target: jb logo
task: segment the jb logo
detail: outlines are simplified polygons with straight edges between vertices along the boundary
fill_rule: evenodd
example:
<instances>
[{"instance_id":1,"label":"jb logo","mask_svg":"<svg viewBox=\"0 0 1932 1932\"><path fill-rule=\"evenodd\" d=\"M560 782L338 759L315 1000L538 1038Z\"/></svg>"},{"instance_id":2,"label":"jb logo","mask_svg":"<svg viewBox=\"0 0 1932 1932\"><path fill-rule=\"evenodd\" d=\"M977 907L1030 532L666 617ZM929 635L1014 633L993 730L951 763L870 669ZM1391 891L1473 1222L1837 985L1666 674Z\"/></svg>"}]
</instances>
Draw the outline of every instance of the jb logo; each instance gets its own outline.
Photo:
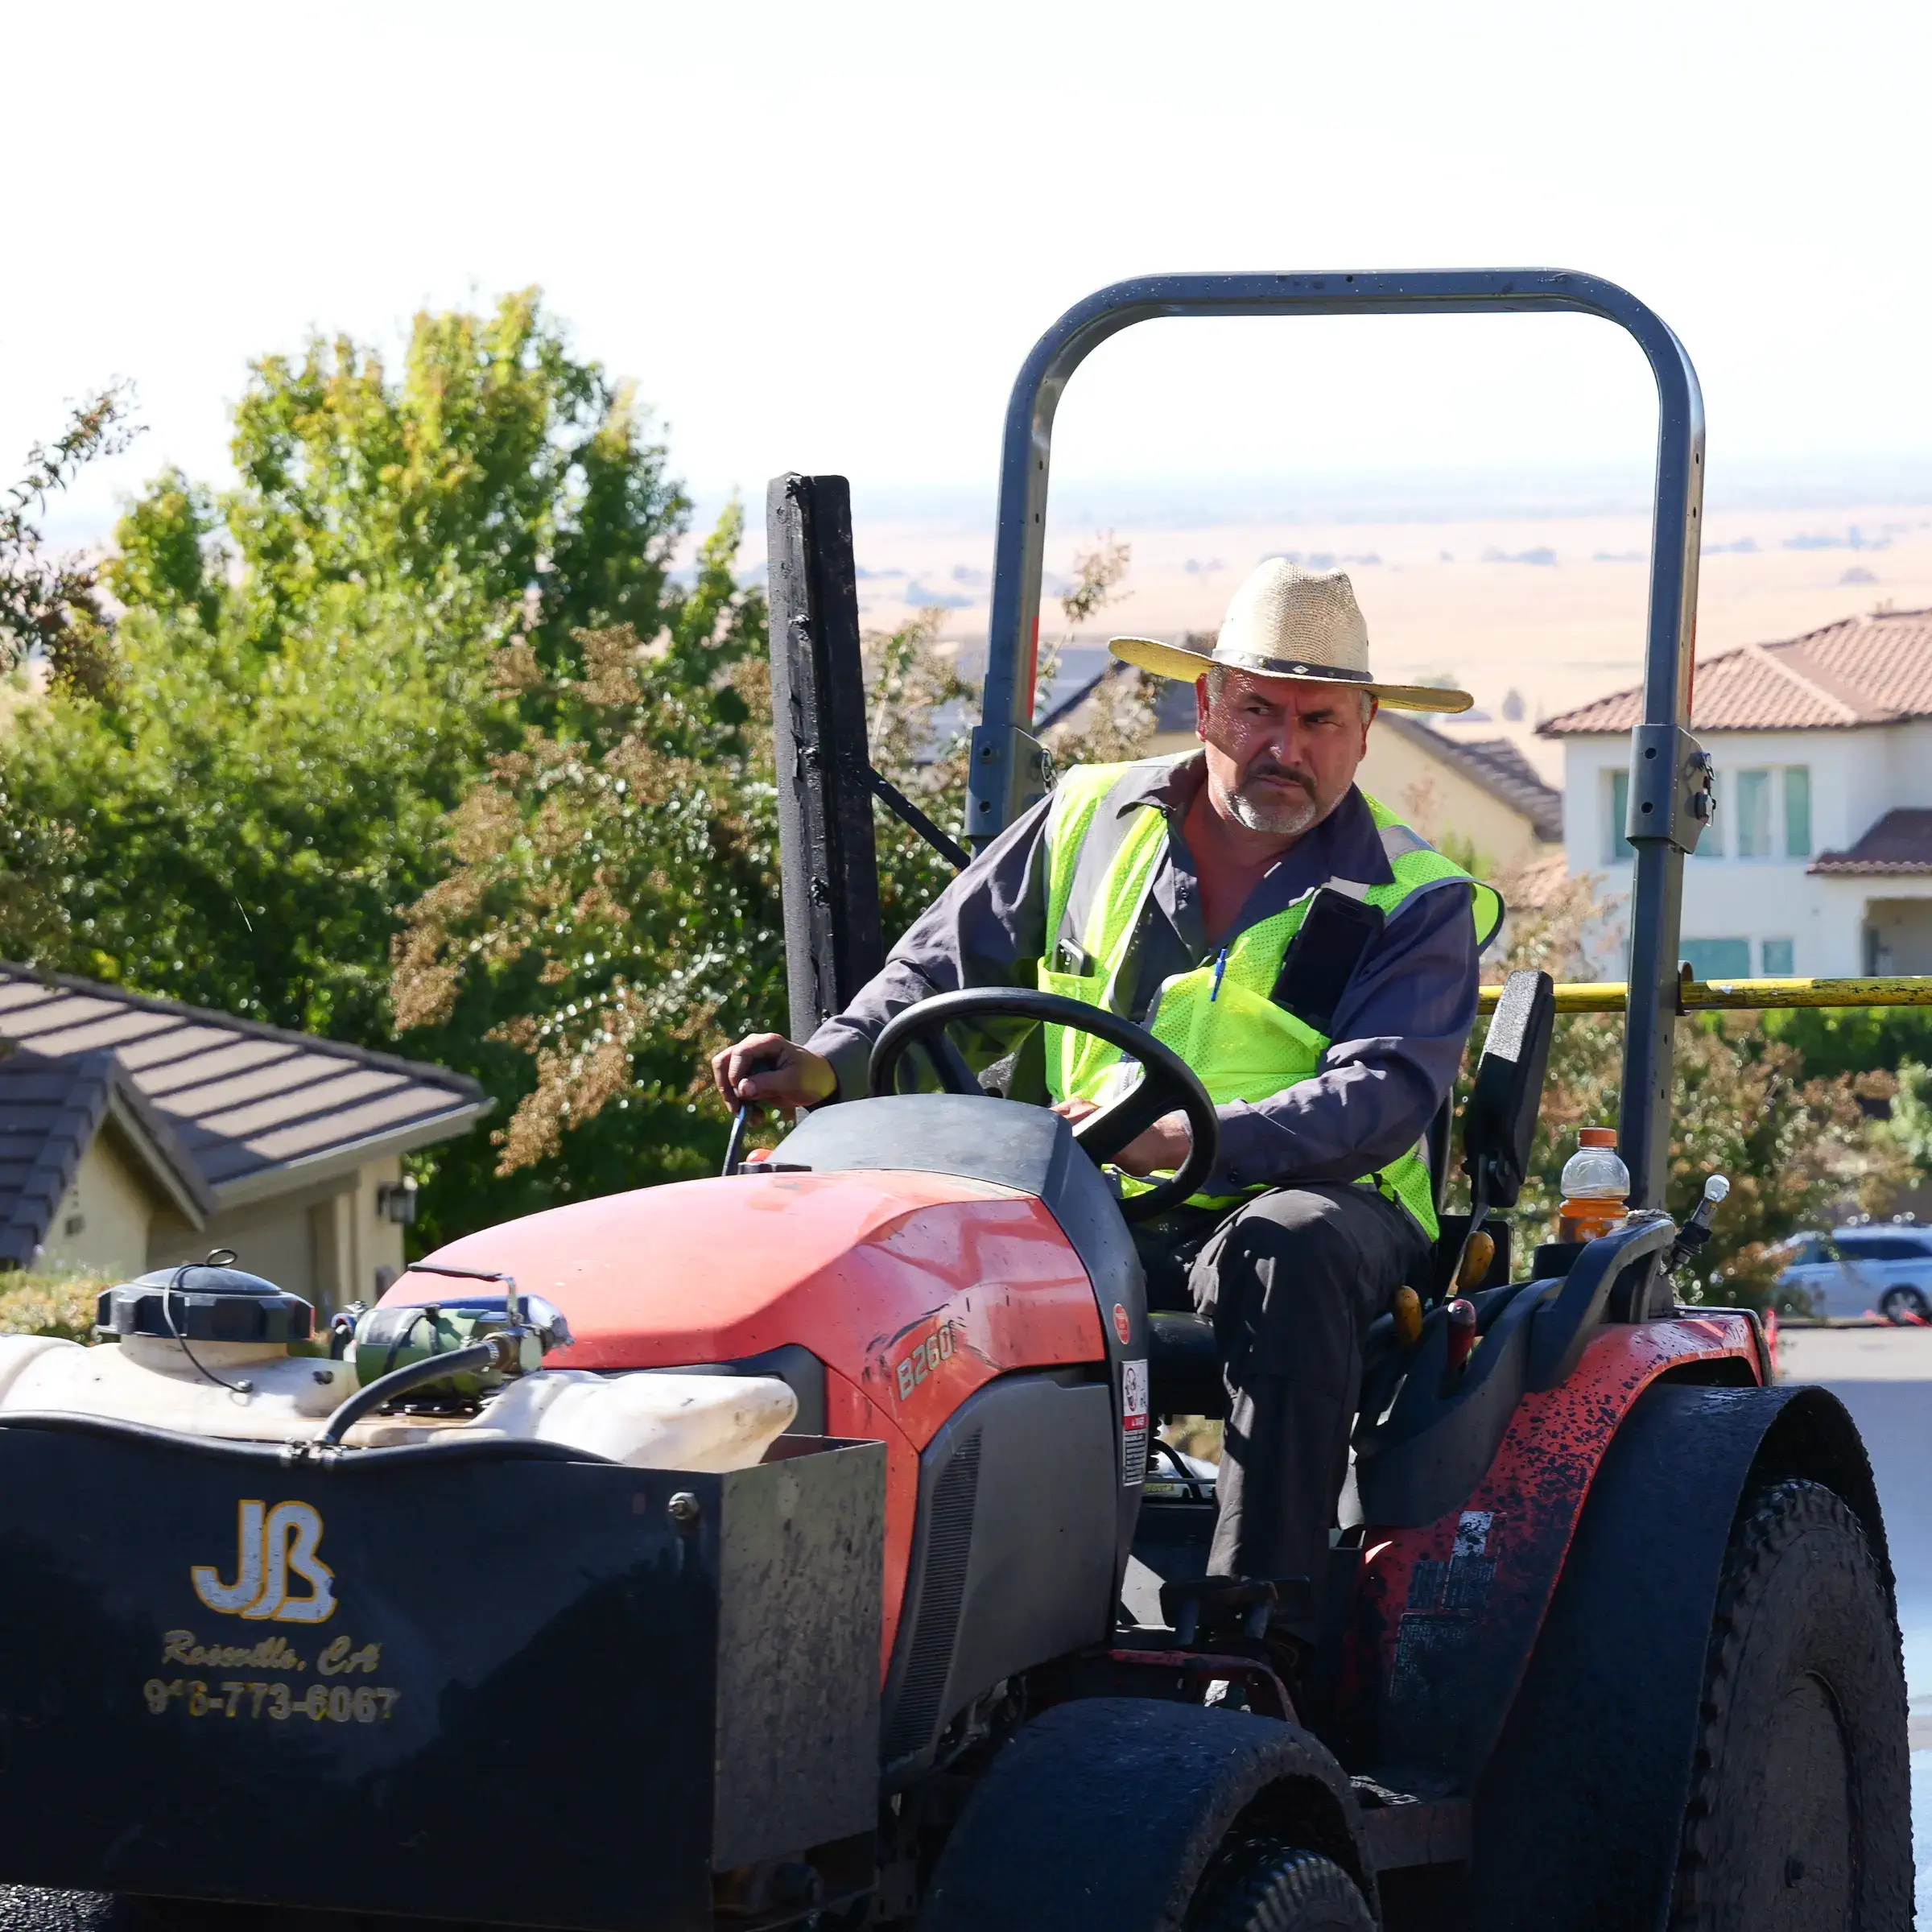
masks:
<instances>
[{"instance_id":1,"label":"jb logo","mask_svg":"<svg viewBox=\"0 0 1932 1932\"><path fill-rule=\"evenodd\" d=\"M243 1500L238 1505L238 1546L234 1581L225 1583L213 1567L196 1566L189 1572L196 1596L209 1609L249 1619L316 1624L326 1621L335 1609L332 1570L320 1559L318 1551L323 1526L319 1511L307 1503L286 1501L269 1509L261 1500ZM291 1580L308 1586L307 1595L291 1595Z\"/></svg>"}]
</instances>

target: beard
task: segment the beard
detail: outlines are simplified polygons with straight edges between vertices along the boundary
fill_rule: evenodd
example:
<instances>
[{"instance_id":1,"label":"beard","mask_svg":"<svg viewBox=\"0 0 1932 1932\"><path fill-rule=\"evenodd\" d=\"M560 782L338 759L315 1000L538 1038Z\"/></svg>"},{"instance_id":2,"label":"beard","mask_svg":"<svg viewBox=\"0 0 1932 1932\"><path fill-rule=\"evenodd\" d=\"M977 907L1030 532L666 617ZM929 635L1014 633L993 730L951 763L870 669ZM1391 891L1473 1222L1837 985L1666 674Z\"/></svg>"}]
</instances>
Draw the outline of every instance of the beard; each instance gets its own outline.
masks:
<instances>
[{"instance_id":1,"label":"beard","mask_svg":"<svg viewBox=\"0 0 1932 1932\"><path fill-rule=\"evenodd\" d=\"M1311 774L1268 762L1252 766L1242 774L1240 784L1227 792L1223 801L1229 815L1249 830L1273 836L1293 837L1307 831L1323 815ZM1285 791L1278 786L1257 782L1265 778L1291 780L1298 791Z\"/></svg>"}]
</instances>

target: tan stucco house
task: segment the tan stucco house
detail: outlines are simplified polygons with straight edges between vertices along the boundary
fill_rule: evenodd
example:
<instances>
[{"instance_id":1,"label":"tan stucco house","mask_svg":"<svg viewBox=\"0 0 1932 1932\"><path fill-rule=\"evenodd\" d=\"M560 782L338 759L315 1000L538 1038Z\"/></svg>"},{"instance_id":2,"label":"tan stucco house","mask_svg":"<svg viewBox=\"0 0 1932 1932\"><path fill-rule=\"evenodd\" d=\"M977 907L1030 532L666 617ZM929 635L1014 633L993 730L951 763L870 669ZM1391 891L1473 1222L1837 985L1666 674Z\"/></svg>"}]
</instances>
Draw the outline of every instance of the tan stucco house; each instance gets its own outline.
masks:
<instances>
[{"instance_id":1,"label":"tan stucco house","mask_svg":"<svg viewBox=\"0 0 1932 1932\"><path fill-rule=\"evenodd\" d=\"M400 1269L414 1193L401 1168L405 1153L468 1132L490 1104L476 1083L448 1070L76 979L0 964L0 1269L80 1269L124 1278L228 1247L244 1266L328 1310L377 1294Z\"/></svg>"}]
</instances>

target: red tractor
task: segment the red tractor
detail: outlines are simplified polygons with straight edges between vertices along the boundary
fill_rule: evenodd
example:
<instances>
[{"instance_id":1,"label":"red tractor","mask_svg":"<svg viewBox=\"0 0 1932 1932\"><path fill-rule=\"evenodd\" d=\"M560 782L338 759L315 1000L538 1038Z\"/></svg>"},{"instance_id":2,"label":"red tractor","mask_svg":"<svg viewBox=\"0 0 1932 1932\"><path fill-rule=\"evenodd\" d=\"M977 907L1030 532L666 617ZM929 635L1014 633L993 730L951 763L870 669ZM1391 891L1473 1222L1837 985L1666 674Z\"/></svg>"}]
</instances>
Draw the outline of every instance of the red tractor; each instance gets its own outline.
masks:
<instances>
[{"instance_id":1,"label":"red tractor","mask_svg":"<svg viewBox=\"0 0 1932 1932\"><path fill-rule=\"evenodd\" d=\"M1524 1179L1556 1005L1546 977L1518 973L1501 993L1459 1131L1435 1137L1438 1196L1459 1161L1475 1212L1448 1217L1418 1338L1372 1331L1348 1488L1313 1598L1325 1637L1292 1690L1260 1637L1265 1601L1206 1635L1201 1580L1214 1515L1213 1474L1162 1439L1166 1418L1217 1414L1224 1401L1210 1331L1187 1311L1150 1308L1131 1224L1187 1195L1213 1154L1216 1113L1187 1065L1128 1022L1039 992L960 992L910 1009L877 1042L868 1100L824 1108L728 1174L565 1207L464 1238L404 1275L355 1336L356 1393L316 1427L251 1423L273 1364L208 1427L167 1427L109 1404L0 1402L0 1924L341 1927L364 1916L662 1932L780 1926L950 1932L1364 1932L1367 1928L1905 1928L1913 1917L1905 1691L1883 1522L1857 1431L1829 1393L1778 1384L1755 1315L1677 1302L1673 1272L1705 1229L1662 1212L1682 865L1709 814L1710 762L1686 730L1703 446L1695 374L1668 328L1620 288L1573 274L1156 277L1100 291L1055 324L1022 369L1007 420L989 669L965 831L985 840L1048 781L1029 720L1051 415L1074 367L1106 335L1152 316L1572 310L1620 323L1648 353L1662 404L1645 719L1633 738L1629 832L1637 853L1620 1142L1634 1181L1629 1221L1597 1241L1510 1261L1505 1214ZM795 1029L836 1009L878 953L871 796L907 810L865 756L848 513L834 478L774 485L772 575ZM1146 1069L1128 1097L1080 1126L980 1088L946 1030L993 1018L1095 1030ZM158 1348L303 1327L265 1282L214 1270L117 1290L109 1327ZM641 1402L660 1427L777 1389L789 1426L752 1455L650 1451L513 1418ZM1150 1120L1178 1106L1195 1133L1188 1170L1124 1201L1104 1164ZM1467 1236L1487 1219L1496 1259L1450 1313ZM916 1054L938 1090L901 1092Z\"/></svg>"}]
</instances>

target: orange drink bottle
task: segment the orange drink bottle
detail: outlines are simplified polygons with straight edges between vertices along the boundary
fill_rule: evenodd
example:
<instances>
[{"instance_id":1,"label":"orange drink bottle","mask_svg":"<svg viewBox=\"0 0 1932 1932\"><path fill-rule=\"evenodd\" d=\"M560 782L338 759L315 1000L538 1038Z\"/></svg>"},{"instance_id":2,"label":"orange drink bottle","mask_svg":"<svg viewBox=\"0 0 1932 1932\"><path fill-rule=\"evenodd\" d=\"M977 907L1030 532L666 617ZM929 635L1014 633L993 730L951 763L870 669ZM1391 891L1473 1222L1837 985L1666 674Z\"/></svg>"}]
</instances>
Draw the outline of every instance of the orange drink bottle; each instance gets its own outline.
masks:
<instances>
[{"instance_id":1,"label":"orange drink bottle","mask_svg":"<svg viewBox=\"0 0 1932 1932\"><path fill-rule=\"evenodd\" d=\"M1616 1151L1616 1130L1606 1127L1585 1127L1579 1132L1579 1147L1566 1164L1561 1179L1563 1198L1559 1212L1558 1241L1566 1242L1587 1241L1612 1231L1625 1220L1630 1184L1629 1172Z\"/></svg>"}]
</instances>

